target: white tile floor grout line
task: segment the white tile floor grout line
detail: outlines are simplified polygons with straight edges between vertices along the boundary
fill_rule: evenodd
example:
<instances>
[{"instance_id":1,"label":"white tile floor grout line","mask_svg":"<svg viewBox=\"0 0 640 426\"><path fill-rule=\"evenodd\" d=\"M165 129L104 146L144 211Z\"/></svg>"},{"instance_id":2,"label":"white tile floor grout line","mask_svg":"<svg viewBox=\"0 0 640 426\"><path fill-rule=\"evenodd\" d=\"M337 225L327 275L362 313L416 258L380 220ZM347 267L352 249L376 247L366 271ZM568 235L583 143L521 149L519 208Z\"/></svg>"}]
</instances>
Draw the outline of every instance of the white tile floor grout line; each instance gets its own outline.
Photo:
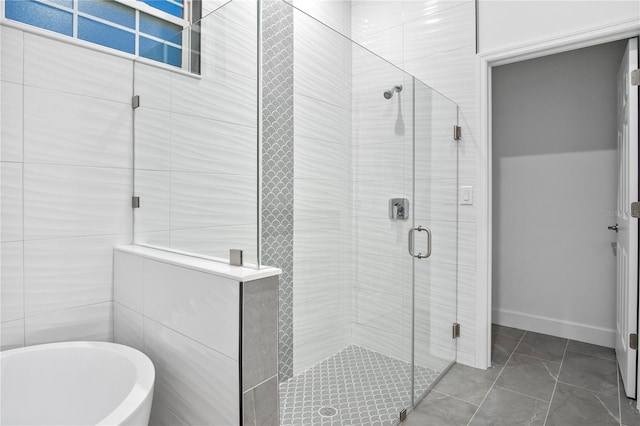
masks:
<instances>
[{"instance_id":1,"label":"white tile floor grout line","mask_svg":"<svg viewBox=\"0 0 640 426\"><path fill-rule=\"evenodd\" d=\"M541 402L548 403L550 403L550 401L545 400L538 397L533 396L507 388L503 387L500 387L496 385L495 387L517 395L518 395Z\"/></svg>"},{"instance_id":2,"label":"white tile floor grout line","mask_svg":"<svg viewBox=\"0 0 640 426\"><path fill-rule=\"evenodd\" d=\"M553 401L559 380L562 368L565 358L568 346L570 340L568 339L567 339L561 362L560 361L560 366L554 386L553 392L552 392L547 411L544 421L543 426L545 426L546 425Z\"/></svg>"},{"instance_id":3,"label":"white tile floor grout line","mask_svg":"<svg viewBox=\"0 0 640 426\"><path fill-rule=\"evenodd\" d=\"M435 388L431 390L429 394L432 392L434 393L438 393L445 396L456 400L462 402L473 405L477 405L476 404L472 402L453 395L448 394L439 390L436 390Z\"/></svg>"},{"instance_id":4,"label":"white tile floor grout line","mask_svg":"<svg viewBox=\"0 0 640 426\"><path fill-rule=\"evenodd\" d=\"M482 405L491 391L494 387L500 376L516 351L522 341L528 332L526 330L519 340L518 343L511 352L507 360L496 377L492 384L479 404L476 410L471 418L467 424L469 426L479 411Z\"/></svg>"},{"instance_id":5,"label":"white tile floor grout line","mask_svg":"<svg viewBox=\"0 0 640 426\"><path fill-rule=\"evenodd\" d=\"M534 359L539 361L551 363L555 364L559 364L562 362L553 361L543 358L534 356L529 354L520 353L517 355ZM515 354L515 349L514 352Z\"/></svg>"},{"instance_id":6,"label":"white tile floor grout line","mask_svg":"<svg viewBox=\"0 0 640 426\"><path fill-rule=\"evenodd\" d=\"M587 387L577 385L570 383L565 382L558 380L557 379L558 384L562 384L570 387L586 391L599 395L607 396L611 396L603 392L594 390Z\"/></svg>"}]
</instances>

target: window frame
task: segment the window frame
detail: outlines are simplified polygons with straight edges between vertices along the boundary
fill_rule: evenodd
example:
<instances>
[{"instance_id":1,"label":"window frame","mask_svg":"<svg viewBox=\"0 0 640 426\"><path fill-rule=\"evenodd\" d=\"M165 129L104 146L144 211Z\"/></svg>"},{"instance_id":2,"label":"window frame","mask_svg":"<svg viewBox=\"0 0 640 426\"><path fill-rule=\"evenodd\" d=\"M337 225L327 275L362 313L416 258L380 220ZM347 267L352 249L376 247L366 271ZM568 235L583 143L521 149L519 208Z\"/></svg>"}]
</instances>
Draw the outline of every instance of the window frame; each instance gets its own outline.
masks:
<instances>
[{"instance_id":1,"label":"window frame","mask_svg":"<svg viewBox=\"0 0 640 426\"><path fill-rule=\"evenodd\" d=\"M47 0L33 0L36 2L72 14L72 35L70 36L12 19L6 17L4 6L6 2L2 0L3 7L1 13L2 21L30 28L36 28L40 30L76 40L81 41L129 55L131 53L90 41L78 38L78 22L80 17L87 19L133 34L135 38L133 56L144 57L140 55L139 41L141 37L172 46L181 50L181 66L175 68L184 69L190 69L190 60L189 31L184 31L192 25L193 0L183 0L183 15L189 19L180 18L137 0L109 0L123 5L133 10L135 15L135 27L132 29L115 22L108 21L79 10L79 0L72 0L72 8ZM140 13L146 14L180 27L182 36L181 45L154 36L140 31ZM165 62L152 60L156 62L174 66Z\"/></svg>"}]
</instances>

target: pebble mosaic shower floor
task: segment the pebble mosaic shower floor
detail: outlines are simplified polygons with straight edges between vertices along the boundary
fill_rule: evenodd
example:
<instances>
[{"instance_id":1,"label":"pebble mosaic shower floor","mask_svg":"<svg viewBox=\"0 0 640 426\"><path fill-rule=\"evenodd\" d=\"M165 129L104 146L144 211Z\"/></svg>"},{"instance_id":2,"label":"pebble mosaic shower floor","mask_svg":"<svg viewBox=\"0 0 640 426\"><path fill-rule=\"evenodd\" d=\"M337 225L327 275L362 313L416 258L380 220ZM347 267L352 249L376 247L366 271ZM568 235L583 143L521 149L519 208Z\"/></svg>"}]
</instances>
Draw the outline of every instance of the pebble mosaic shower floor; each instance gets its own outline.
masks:
<instances>
[{"instance_id":1,"label":"pebble mosaic shower floor","mask_svg":"<svg viewBox=\"0 0 640 426\"><path fill-rule=\"evenodd\" d=\"M324 361L280 384L281 418L281 426L319 425L352 426L362 425L373 426L391 426L398 420L399 412L408 405L411 388L411 365L407 363L355 345L351 345ZM423 392L437 379L440 372L416 365L416 397Z\"/></svg>"}]
</instances>

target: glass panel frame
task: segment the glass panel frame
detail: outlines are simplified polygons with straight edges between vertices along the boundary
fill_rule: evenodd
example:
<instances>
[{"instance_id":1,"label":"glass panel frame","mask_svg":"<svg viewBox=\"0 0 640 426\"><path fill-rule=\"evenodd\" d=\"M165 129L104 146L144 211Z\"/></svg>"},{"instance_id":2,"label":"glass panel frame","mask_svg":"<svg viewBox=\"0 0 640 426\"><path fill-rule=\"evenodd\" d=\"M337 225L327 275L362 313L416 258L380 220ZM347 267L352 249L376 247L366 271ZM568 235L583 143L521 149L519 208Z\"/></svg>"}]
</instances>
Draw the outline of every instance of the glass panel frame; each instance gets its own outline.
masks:
<instances>
[{"instance_id":1,"label":"glass panel frame","mask_svg":"<svg viewBox=\"0 0 640 426\"><path fill-rule=\"evenodd\" d=\"M258 141L257 56L257 16L244 13L241 2L230 1L173 37L188 39L195 33L201 41L197 74L147 59L157 50L164 54L165 45L159 45L134 60L134 94L141 97L139 107L134 109L134 138L135 142L134 191L140 198L140 207L134 210L134 243L227 263L230 249L244 250L244 267L260 268L258 214ZM215 49L237 51L240 40L245 54L241 58L220 56ZM186 66L191 67L193 62L187 58ZM249 37L237 37L238 32Z\"/></svg>"}]
</instances>

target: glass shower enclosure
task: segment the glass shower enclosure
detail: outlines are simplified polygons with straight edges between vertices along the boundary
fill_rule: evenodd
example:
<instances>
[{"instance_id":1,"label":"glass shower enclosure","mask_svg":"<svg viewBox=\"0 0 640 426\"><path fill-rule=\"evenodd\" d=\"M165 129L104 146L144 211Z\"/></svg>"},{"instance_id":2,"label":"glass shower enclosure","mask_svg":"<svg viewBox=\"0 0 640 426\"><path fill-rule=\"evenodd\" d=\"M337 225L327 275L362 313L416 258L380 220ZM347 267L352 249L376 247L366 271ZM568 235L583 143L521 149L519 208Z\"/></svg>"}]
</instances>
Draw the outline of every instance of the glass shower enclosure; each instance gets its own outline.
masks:
<instances>
[{"instance_id":1,"label":"glass shower enclosure","mask_svg":"<svg viewBox=\"0 0 640 426\"><path fill-rule=\"evenodd\" d=\"M280 424L393 425L419 402L456 359L456 343L451 330L457 318L457 142L453 139L458 110L456 104L411 75L286 2L233 0L211 11L203 10L202 20L172 37L173 45L183 45L178 66L159 65L156 60L169 52L162 42L134 63L134 95L139 96L139 107L134 110L135 162L135 195L140 197L140 207L135 210L134 243L229 262L229 249L242 249L247 266L259 268L261 263L281 268L279 336Z\"/></svg>"},{"instance_id":2,"label":"glass shower enclosure","mask_svg":"<svg viewBox=\"0 0 640 426\"><path fill-rule=\"evenodd\" d=\"M419 401L456 359L456 342L451 332L457 317L457 173L458 148L454 136L458 110L456 104L414 77L296 8L288 5L279 12L292 15L294 133L293 142L293 228L292 307L282 318L291 321L292 351L281 355L281 424L390 424L398 423L402 413Z\"/></svg>"}]
</instances>

